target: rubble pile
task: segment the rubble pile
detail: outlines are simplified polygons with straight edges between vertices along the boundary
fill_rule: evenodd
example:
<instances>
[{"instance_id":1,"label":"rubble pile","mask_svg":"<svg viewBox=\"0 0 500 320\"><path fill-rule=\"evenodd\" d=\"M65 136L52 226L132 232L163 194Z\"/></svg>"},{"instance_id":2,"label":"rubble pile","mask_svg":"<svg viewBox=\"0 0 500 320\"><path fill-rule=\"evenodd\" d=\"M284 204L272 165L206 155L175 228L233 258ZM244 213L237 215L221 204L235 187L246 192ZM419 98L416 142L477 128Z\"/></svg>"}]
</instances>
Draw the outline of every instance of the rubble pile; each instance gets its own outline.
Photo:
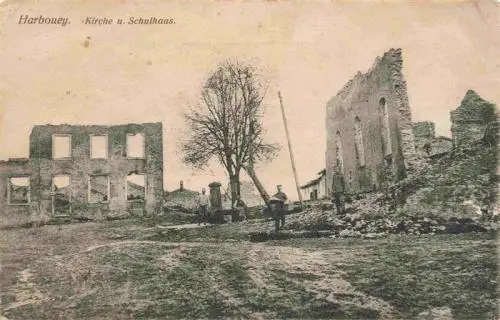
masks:
<instances>
[{"instance_id":1,"label":"rubble pile","mask_svg":"<svg viewBox=\"0 0 500 320\"><path fill-rule=\"evenodd\" d=\"M498 230L500 222L496 200L496 188L498 178L496 174L497 156L495 147L490 147L480 142L469 146L456 149L434 162L411 174L405 179L395 184L385 192L361 195L348 204L345 213L338 215L333 204L322 202L312 204L304 212L288 216L285 228L291 230L330 230L339 236L354 237L378 237L390 234L420 234L482 232L492 230Z\"/></svg>"},{"instance_id":2,"label":"rubble pile","mask_svg":"<svg viewBox=\"0 0 500 320\"><path fill-rule=\"evenodd\" d=\"M482 232L490 230L497 230L500 225L500 221L497 215L486 220L467 218L432 218L398 214L387 210L387 206L379 206L380 201L374 195L362 201L355 201L352 206L348 208L344 214L338 215L334 209L322 210L318 207L312 207L301 213L289 216L285 229L292 230L308 230L312 231L329 230L342 237L360 237L373 238L380 237L390 234L411 234L415 235L426 234L451 233Z\"/></svg>"},{"instance_id":3,"label":"rubble pile","mask_svg":"<svg viewBox=\"0 0 500 320\"><path fill-rule=\"evenodd\" d=\"M498 214L496 198L496 188L498 181L498 177L496 173L497 159L497 149L486 145L482 142L478 142L466 147L461 147L454 150L424 170L409 177L394 186L391 191L391 195L396 194L394 208L399 214L432 218L455 219L477 219L486 221Z\"/></svg>"},{"instance_id":4,"label":"rubble pile","mask_svg":"<svg viewBox=\"0 0 500 320\"><path fill-rule=\"evenodd\" d=\"M422 222L409 218L390 216L386 206L377 204L377 199L375 195L371 195L364 199L355 201L344 214L338 215L333 207L327 210L322 210L325 206L313 206L302 213L289 216L285 229L294 230L328 230L333 231L336 235L344 237L379 237L391 233L404 233L415 234L436 232L440 231L440 226L438 222L428 219Z\"/></svg>"}]
</instances>

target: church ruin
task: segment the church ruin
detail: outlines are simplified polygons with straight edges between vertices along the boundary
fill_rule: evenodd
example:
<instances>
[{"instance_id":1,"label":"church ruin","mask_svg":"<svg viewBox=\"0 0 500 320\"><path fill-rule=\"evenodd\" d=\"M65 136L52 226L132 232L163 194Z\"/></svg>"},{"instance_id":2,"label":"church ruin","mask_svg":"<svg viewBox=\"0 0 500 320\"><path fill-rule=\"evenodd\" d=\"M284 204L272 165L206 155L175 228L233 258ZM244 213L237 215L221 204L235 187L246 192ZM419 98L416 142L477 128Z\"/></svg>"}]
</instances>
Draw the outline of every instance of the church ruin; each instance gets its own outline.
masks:
<instances>
[{"instance_id":1,"label":"church ruin","mask_svg":"<svg viewBox=\"0 0 500 320\"><path fill-rule=\"evenodd\" d=\"M407 169L412 167L414 163L418 161L419 156L415 147L410 107L408 101L406 84L402 71L402 58L401 49L391 49L382 56L378 58L372 68L365 74L358 72L344 87L340 92L327 103L327 114L326 118L327 138L326 166L328 186L330 189L334 169L338 168L345 175L348 192L355 193L368 192L378 190L386 183L404 178Z\"/></svg>"},{"instance_id":2,"label":"church ruin","mask_svg":"<svg viewBox=\"0 0 500 320\"><path fill-rule=\"evenodd\" d=\"M406 83L402 71L402 49L391 49L378 59L369 71L364 74L358 72L327 104L326 128L327 132L326 164L327 194L331 194L333 171L338 170L345 176L347 192L352 194L378 191L389 185L406 177L409 171L418 170L427 161L445 154L455 148L482 140L491 146L498 142L498 115L495 104L484 100L472 90L468 91L457 109L450 113L452 125L451 130L452 138L435 135L435 123L428 121L413 123L407 93Z\"/></svg>"}]
</instances>

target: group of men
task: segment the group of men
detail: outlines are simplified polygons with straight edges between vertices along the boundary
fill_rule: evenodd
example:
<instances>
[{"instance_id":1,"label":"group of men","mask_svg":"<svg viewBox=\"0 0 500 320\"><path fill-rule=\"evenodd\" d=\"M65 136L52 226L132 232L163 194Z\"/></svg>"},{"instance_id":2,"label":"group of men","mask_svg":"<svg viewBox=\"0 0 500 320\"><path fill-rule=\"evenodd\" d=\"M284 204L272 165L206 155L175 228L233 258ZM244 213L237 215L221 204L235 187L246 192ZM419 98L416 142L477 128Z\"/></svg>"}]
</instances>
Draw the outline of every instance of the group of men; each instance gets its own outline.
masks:
<instances>
[{"instance_id":1,"label":"group of men","mask_svg":"<svg viewBox=\"0 0 500 320\"><path fill-rule=\"evenodd\" d=\"M286 213L285 203L288 199L286 195L282 190L282 186L278 184L277 188L277 192L270 201L275 206L275 210L277 215L276 219L276 228L277 230L283 227L285 223L285 211ZM203 188L202 191L197 200L198 218L198 223L200 226L202 222L205 226L208 222L209 214L209 198L206 194L205 188ZM238 211L238 215L242 220L246 220L246 215L247 207L244 201L238 196L234 204L234 208Z\"/></svg>"},{"instance_id":2,"label":"group of men","mask_svg":"<svg viewBox=\"0 0 500 320\"><path fill-rule=\"evenodd\" d=\"M288 199L286 194L282 190L282 185L277 185L277 194L274 194L270 201L274 211L274 216L276 224L276 231L284 227L286 210L285 204ZM337 210L337 214L342 214L345 210L345 179L338 166L333 175L333 181L332 185L333 193L333 201L335 204ZM197 201L198 213L198 224L201 225L201 223L207 224L209 215L209 199L204 188L203 187L202 192L199 196ZM235 202L234 207L238 212L239 216L246 220L246 213L247 207L244 201L243 201L239 195Z\"/></svg>"}]
</instances>

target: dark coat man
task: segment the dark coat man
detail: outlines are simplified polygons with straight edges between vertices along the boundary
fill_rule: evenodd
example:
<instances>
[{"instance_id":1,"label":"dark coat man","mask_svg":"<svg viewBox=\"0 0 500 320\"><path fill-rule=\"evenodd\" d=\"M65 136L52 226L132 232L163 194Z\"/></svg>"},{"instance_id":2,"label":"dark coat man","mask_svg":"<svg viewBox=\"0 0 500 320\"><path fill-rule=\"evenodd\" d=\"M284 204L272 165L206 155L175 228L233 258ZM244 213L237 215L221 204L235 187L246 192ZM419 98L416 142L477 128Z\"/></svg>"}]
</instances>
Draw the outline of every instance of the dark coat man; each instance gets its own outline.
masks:
<instances>
[{"instance_id":1,"label":"dark coat man","mask_svg":"<svg viewBox=\"0 0 500 320\"><path fill-rule=\"evenodd\" d=\"M277 185L277 192L273 197L271 200L276 206L276 219L275 217L276 225L276 231L277 231L283 227L285 223L285 215L286 211L285 207L285 203L288 199L286 195L282 190L281 185Z\"/></svg>"},{"instance_id":2,"label":"dark coat man","mask_svg":"<svg viewBox=\"0 0 500 320\"><path fill-rule=\"evenodd\" d=\"M332 185L334 200L336 206L337 212L337 214L342 214L345 210L345 179L343 175L341 174L339 170L334 171L333 180L333 185Z\"/></svg>"},{"instance_id":3,"label":"dark coat man","mask_svg":"<svg viewBox=\"0 0 500 320\"><path fill-rule=\"evenodd\" d=\"M238 196L235 205L235 207L238 212L239 220L242 221L246 220L246 216L247 206L240 196Z\"/></svg>"}]
</instances>

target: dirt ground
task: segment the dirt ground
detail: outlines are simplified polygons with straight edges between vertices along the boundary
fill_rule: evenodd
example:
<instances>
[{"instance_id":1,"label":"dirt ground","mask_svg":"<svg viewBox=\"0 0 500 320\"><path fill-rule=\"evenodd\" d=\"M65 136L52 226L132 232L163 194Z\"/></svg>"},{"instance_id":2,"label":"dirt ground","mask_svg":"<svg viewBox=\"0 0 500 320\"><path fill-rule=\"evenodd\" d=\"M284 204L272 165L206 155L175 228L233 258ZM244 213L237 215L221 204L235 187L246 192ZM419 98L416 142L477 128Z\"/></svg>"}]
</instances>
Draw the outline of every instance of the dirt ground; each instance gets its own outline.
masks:
<instances>
[{"instance_id":1,"label":"dirt ground","mask_svg":"<svg viewBox=\"0 0 500 320\"><path fill-rule=\"evenodd\" d=\"M123 222L87 223L26 229L2 230L0 234L1 271L0 275L2 319L115 319L218 318L274 319L279 318L378 319L411 318L432 307L449 307L456 318L497 318L497 275L495 235L469 235L414 237L410 236L372 240L327 238L321 239L294 239L253 244L245 239L245 231L266 230L273 225L263 221L225 226L170 228L129 221Z\"/></svg>"}]
</instances>

